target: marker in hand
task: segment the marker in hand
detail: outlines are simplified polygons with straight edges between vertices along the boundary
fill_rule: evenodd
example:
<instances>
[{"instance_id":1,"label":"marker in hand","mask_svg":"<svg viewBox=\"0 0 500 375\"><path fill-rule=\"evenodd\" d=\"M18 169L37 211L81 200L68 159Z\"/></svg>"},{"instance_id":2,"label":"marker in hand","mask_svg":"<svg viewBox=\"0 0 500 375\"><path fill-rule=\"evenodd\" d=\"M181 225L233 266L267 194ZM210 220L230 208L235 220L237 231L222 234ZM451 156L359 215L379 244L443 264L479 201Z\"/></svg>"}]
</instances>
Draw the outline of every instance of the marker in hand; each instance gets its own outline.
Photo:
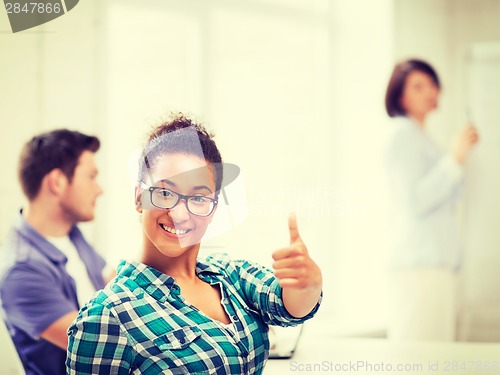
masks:
<instances>
[{"instance_id":1,"label":"marker in hand","mask_svg":"<svg viewBox=\"0 0 500 375\"><path fill-rule=\"evenodd\" d=\"M272 256L274 260L273 267L275 271L275 276L279 281L282 288L304 289L310 287L321 285L321 271L314 261L310 257L307 249L300 236L298 228L295 214L289 214L288 224L290 237L290 246L275 251Z\"/></svg>"}]
</instances>

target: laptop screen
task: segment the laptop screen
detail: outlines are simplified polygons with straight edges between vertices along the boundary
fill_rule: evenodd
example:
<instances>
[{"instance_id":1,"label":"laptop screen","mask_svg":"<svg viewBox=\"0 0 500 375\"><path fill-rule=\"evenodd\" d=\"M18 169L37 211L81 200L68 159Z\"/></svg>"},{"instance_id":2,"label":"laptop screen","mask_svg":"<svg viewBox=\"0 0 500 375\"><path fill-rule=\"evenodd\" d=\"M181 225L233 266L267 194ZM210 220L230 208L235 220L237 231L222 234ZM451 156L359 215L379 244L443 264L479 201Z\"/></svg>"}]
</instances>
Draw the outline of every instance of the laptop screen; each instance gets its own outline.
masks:
<instances>
[{"instance_id":1,"label":"laptop screen","mask_svg":"<svg viewBox=\"0 0 500 375\"><path fill-rule=\"evenodd\" d=\"M300 340L301 335L303 330L303 324L295 327L279 327L271 326L269 331L270 347L270 352L269 359L288 359L292 357L295 351Z\"/></svg>"}]
</instances>

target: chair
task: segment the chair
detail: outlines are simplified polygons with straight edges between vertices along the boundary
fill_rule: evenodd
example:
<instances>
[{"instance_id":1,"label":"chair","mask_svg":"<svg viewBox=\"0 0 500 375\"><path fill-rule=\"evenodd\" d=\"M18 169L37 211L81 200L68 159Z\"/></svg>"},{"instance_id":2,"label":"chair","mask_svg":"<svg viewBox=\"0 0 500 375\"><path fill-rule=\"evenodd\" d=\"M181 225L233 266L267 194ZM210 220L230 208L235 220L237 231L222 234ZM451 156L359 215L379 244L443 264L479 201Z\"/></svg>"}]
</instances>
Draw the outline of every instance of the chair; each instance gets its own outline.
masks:
<instances>
[{"instance_id":1,"label":"chair","mask_svg":"<svg viewBox=\"0 0 500 375\"><path fill-rule=\"evenodd\" d=\"M22 364L3 319L0 319L0 374L5 375L26 375Z\"/></svg>"}]
</instances>

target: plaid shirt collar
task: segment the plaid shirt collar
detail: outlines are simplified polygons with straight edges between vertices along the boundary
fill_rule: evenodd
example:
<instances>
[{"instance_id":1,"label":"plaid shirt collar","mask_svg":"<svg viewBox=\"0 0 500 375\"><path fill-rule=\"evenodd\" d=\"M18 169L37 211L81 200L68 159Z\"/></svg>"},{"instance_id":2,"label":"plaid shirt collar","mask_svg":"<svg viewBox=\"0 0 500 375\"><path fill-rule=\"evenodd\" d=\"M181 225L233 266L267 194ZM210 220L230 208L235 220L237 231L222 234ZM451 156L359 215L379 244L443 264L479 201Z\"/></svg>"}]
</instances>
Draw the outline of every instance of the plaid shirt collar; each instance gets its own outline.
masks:
<instances>
[{"instance_id":1,"label":"plaid shirt collar","mask_svg":"<svg viewBox=\"0 0 500 375\"><path fill-rule=\"evenodd\" d=\"M174 278L140 262L134 261L126 261L122 260L119 264L117 270L117 279L127 278L134 280L138 287L144 290L153 297L160 301L164 301L170 293L179 293L179 289L175 284ZM225 275L224 269L217 265L205 260L198 259L196 266L196 273L201 279L210 283L215 282Z\"/></svg>"}]
</instances>

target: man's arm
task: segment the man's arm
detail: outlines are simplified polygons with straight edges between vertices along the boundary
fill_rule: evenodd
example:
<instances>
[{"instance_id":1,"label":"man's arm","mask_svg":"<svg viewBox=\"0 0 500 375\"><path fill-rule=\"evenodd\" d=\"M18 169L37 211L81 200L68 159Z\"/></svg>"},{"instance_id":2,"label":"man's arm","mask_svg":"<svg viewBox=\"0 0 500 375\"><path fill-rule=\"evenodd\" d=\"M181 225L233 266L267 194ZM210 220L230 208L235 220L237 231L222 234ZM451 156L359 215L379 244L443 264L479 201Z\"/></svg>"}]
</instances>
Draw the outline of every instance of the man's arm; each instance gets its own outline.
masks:
<instances>
[{"instance_id":1,"label":"man's arm","mask_svg":"<svg viewBox=\"0 0 500 375\"><path fill-rule=\"evenodd\" d=\"M108 283L115 278L117 274L116 269L110 266L106 266L103 270L102 272L103 278L106 284Z\"/></svg>"},{"instance_id":2,"label":"man's arm","mask_svg":"<svg viewBox=\"0 0 500 375\"><path fill-rule=\"evenodd\" d=\"M75 310L63 316L54 322L44 330L41 332L40 337L65 350L67 349L68 344L68 340L67 331L70 326L76 318L79 312Z\"/></svg>"},{"instance_id":3,"label":"man's arm","mask_svg":"<svg viewBox=\"0 0 500 375\"><path fill-rule=\"evenodd\" d=\"M54 322L48 327L43 331L41 332L40 337L65 350L67 349L68 341L67 330L76 318L79 312L75 310L66 314ZM103 271L103 276L106 284L107 283L116 277L116 270L111 267L106 267Z\"/></svg>"},{"instance_id":4,"label":"man's arm","mask_svg":"<svg viewBox=\"0 0 500 375\"><path fill-rule=\"evenodd\" d=\"M78 309L77 303L65 294L62 287L53 285L61 282L43 262L23 262L10 269L3 280L1 287L2 306L7 320L9 324L25 332L34 340L42 338L65 350L67 345L66 331L77 315Z\"/></svg>"}]
</instances>

